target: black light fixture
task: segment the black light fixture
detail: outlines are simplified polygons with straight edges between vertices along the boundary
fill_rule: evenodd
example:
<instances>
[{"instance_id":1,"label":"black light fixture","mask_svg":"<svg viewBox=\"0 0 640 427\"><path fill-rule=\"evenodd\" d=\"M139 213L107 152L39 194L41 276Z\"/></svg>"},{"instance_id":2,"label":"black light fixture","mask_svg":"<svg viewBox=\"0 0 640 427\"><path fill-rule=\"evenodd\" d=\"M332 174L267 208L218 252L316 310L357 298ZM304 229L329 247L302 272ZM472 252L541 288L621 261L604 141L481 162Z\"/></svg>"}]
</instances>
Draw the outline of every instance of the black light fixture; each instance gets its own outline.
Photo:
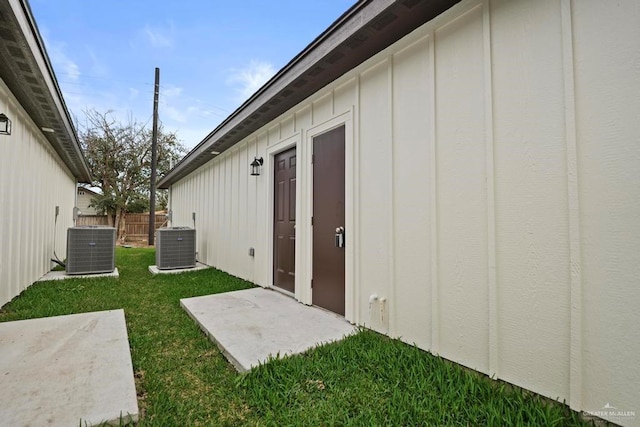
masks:
<instances>
[{"instance_id":1,"label":"black light fixture","mask_svg":"<svg viewBox=\"0 0 640 427\"><path fill-rule=\"evenodd\" d=\"M254 176L259 176L261 167L263 164L263 158L254 157L254 161L250 164L251 168L251 175Z\"/></svg>"},{"instance_id":2,"label":"black light fixture","mask_svg":"<svg viewBox=\"0 0 640 427\"><path fill-rule=\"evenodd\" d=\"M11 134L11 121L4 113L0 113L0 134L9 135Z\"/></svg>"}]
</instances>

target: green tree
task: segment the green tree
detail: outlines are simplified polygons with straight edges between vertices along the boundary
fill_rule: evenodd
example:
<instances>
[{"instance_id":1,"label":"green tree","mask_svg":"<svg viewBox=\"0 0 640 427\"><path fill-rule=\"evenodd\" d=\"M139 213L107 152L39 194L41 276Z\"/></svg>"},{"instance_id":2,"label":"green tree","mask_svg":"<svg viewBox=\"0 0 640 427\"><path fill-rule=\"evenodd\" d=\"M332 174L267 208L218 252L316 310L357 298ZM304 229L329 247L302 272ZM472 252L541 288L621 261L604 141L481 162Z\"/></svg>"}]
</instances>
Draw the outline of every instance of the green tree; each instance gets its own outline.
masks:
<instances>
[{"instance_id":1,"label":"green tree","mask_svg":"<svg viewBox=\"0 0 640 427\"><path fill-rule=\"evenodd\" d=\"M94 179L92 185L101 189L102 193L92 198L92 206L111 217L111 223L118 231L118 239L124 240L124 215L128 212L139 212L146 203L148 211L151 168L151 154L152 130L132 118L125 125L114 119L112 112L101 113L95 110L87 110L85 114L86 121L84 127L80 127L79 138ZM158 131L158 145L157 170L159 176L167 172L172 164L178 161L187 151L178 139L175 133L165 131L160 124ZM160 201L167 198L160 191Z\"/></svg>"}]
</instances>

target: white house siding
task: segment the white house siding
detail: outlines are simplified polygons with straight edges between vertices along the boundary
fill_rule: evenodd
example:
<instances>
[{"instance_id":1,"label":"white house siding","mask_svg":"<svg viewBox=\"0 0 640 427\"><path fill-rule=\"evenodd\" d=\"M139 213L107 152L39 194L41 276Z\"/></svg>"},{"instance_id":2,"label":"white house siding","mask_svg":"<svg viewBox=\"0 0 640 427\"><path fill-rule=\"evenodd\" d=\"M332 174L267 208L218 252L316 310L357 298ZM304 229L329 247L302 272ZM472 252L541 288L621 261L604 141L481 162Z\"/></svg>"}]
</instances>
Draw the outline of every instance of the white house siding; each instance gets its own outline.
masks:
<instances>
[{"instance_id":1,"label":"white house siding","mask_svg":"<svg viewBox=\"0 0 640 427\"><path fill-rule=\"evenodd\" d=\"M566 0L489 0L464 2L404 38L171 187L174 225L191 225L191 212L196 211L200 260L263 286L271 286L272 155L292 145L298 145L297 195L296 298L305 304L311 301L310 277L311 195L310 143L313 135L345 122L347 131L347 319L397 337L462 364L555 399L565 400L576 410L600 411L606 403L638 416L611 419L624 425L640 425L640 200L640 10L636 1ZM250 177L248 167L254 156L266 158L261 177ZM385 305L368 303L371 294L386 298ZM248 256L248 247L256 247L255 258Z\"/></svg>"},{"instance_id":2,"label":"white house siding","mask_svg":"<svg viewBox=\"0 0 640 427\"><path fill-rule=\"evenodd\" d=\"M4 305L51 269L51 259L55 251L61 259L66 255L66 229L73 225L73 207L75 203L76 180L0 78L0 112L4 112L12 121L12 132L10 136L0 135L0 204L3 212L0 219L0 236L2 240L0 247L0 306ZM56 227L55 222L56 205L60 209Z\"/></svg>"},{"instance_id":3,"label":"white house siding","mask_svg":"<svg viewBox=\"0 0 640 427\"><path fill-rule=\"evenodd\" d=\"M95 194L86 189L78 188L78 194L76 202L80 215L97 215L100 213L92 206L90 206L93 198Z\"/></svg>"},{"instance_id":4,"label":"white house siding","mask_svg":"<svg viewBox=\"0 0 640 427\"><path fill-rule=\"evenodd\" d=\"M576 364L582 366L584 390L598 390L598 393L585 393L583 403L586 408L600 408L610 395L613 407L636 409L635 426L640 424L640 276L640 3L632 1L615 3L591 1L575 3L573 13L576 136L577 144L577 167L571 171L578 183L577 194L579 208L574 219L579 223L581 244L573 270L582 276L581 310L583 359Z\"/></svg>"}]
</instances>

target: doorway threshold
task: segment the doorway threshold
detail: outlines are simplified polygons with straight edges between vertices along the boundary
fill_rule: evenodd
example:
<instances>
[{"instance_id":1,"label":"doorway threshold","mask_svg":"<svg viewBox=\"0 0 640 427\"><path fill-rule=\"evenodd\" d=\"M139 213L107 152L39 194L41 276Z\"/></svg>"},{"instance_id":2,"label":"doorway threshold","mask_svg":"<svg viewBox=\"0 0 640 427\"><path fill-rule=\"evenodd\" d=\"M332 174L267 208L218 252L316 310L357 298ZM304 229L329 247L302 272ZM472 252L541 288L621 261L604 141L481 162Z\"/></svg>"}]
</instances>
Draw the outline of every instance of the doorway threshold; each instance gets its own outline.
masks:
<instances>
[{"instance_id":1,"label":"doorway threshold","mask_svg":"<svg viewBox=\"0 0 640 427\"><path fill-rule=\"evenodd\" d=\"M266 289L281 293L282 294L288 297L293 298L295 299L295 295L294 293L278 287L276 286L271 286L267 288Z\"/></svg>"}]
</instances>

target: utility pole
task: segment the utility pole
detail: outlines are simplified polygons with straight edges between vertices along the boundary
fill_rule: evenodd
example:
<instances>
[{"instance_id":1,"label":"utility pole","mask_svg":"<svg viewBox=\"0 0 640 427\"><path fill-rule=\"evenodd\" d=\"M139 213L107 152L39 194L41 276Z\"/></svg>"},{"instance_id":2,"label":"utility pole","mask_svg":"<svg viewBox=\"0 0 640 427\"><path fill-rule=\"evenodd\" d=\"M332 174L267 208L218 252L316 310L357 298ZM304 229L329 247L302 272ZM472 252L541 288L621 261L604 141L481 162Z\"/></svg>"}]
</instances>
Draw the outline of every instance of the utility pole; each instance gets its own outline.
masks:
<instances>
[{"instance_id":1,"label":"utility pole","mask_svg":"<svg viewBox=\"0 0 640 427\"><path fill-rule=\"evenodd\" d=\"M149 225L148 244L152 246L154 245L155 228L155 212L156 198L157 152L158 126L158 108L159 88L160 70L156 66L155 71L154 100L153 109L152 151L151 167L150 190L150 200Z\"/></svg>"}]
</instances>

